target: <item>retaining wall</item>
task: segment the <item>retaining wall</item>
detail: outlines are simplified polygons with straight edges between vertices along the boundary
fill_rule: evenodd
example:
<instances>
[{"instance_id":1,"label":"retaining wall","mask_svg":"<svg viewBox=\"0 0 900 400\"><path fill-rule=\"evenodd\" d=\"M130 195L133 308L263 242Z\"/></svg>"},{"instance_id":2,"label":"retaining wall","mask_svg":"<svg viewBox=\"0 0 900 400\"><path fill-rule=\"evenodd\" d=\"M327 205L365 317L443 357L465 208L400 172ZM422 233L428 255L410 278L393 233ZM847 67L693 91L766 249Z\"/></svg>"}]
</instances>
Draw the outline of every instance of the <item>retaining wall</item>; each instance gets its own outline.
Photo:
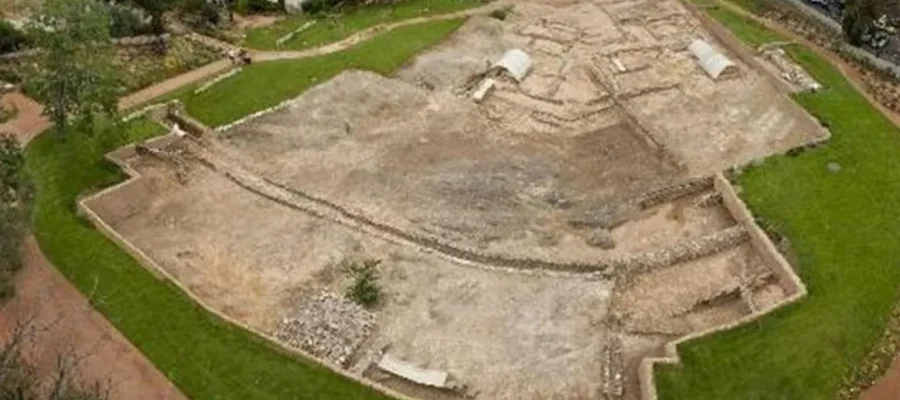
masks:
<instances>
[{"instance_id":1,"label":"retaining wall","mask_svg":"<svg viewBox=\"0 0 900 400\"><path fill-rule=\"evenodd\" d=\"M713 179L714 187L721 195L723 204L735 220L746 228L751 244L756 251L770 267L779 279L779 282L788 297L805 290L803 284L790 265L777 249L768 236L756 223L746 204L739 198L734 188L722 174L717 174Z\"/></svg>"},{"instance_id":2,"label":"retaining wall","mask_svg":"<svg viewBox=\"0 0 900 400\"><path fill-rule=\"evenodd\" d=\"M786 292L787 297L765 309L757 310L739 320L685 336L667 344L664 349L664 355L660 357L648 357L643 359L639 367L639 379L642 400L658 400L655 382L654 367L658 364L679 364L678 346L686 342L704 337L718 332L732 329L736 327L753 321L776 309L799 300L807 295L807 289L795 271L762 230L754 221L752 214L744 202L739 198L730 182L721 174L717 174L714 178L714 185L722 196L723 202L733 217L749 234L750 241L755 250L759 253L778 277Z\"/></svg>"}]
</instances>

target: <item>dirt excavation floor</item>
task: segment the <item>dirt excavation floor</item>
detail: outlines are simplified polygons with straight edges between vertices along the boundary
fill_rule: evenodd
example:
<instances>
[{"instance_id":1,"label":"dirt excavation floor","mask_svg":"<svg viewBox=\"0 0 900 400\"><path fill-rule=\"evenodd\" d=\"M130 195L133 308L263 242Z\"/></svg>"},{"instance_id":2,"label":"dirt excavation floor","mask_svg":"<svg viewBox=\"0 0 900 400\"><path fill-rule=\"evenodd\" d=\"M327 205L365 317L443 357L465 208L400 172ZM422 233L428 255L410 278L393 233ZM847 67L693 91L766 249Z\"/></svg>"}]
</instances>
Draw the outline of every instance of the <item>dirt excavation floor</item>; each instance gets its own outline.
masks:
<instances>
[{"instance_id":1,"label":"dirt excavation floor","mask_svg":"<svg viewBox=\"0 0 900 400\"><path fill-rule=\"evenodd\" d=\"M110 226L209 305L285 342L408 394L425 399L639 399L637 368L642 357L657 353L666 342L767 309L791 294L725 207L707 176L723 169L819 139L825 132L764 75L717 43L677 1L556 2L552 5L519 1L507 21L474 17L442 44L421 55L392 78L350 70L314 88L278 110L199 139L185 138L172 144L152 143L142 157L126 148L114 156L142 176L85 203ZM498 76L496 88L479 104L469 96L485 66L516 46L534 56L534 68L522 82ZM382 260L378 266L384 297L377 307L366 310L342 298L348 283L344 267L367 260ZM737 74L712 81L685 49L697 37L707 39L737 63ZM404 365L449 373L454 388L438 390L386 373L386 360L400 360Z\"/></svg>"}]
</instances>

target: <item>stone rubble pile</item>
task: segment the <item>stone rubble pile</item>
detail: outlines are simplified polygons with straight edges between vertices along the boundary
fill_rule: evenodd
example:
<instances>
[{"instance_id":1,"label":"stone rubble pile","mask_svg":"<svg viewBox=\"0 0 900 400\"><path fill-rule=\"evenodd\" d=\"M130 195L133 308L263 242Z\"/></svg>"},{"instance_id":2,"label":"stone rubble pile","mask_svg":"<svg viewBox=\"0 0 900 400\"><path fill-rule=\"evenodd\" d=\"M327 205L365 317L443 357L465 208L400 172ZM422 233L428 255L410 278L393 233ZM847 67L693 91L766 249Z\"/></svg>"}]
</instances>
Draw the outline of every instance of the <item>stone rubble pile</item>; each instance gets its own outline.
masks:
<instances>
[{"instance_id":1,"label":"stone rubble pile","mask_svg":"<svg viewBox=\"0 0 900 400\"><path fill-rule=\"evenodd\" d=\"M340 295L329 292L324 292L301 303L292 315L285 317L273 334L278 339L291 346L305 351L341 366L346 367L351 358L373 329L375 324L375 315Z\"/></svg>"},{"instance_id":2,"label":"stone rubble pile","mask_svg":"<svg viewBox=\"0 0 900 400\"><path fill-rule=\"evenodd\" d=\"M613 335L607 344L603 347L602 358L602 389L603 398L607 400L612 400L621 398L624 393L624 371L625 373L624 359L621 339L617 335Z\"/></svg>"}]
</instances>

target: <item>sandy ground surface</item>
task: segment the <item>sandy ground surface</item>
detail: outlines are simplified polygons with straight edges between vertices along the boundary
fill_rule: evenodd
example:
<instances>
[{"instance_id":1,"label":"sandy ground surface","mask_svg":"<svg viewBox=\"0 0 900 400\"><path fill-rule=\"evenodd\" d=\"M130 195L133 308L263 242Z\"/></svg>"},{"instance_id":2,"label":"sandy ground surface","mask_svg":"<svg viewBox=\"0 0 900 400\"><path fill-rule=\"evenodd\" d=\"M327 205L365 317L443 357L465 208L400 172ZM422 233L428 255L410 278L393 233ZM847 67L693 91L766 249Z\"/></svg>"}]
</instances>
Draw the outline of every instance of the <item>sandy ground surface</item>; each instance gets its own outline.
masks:
<instances>
[{"instance_id":1,"label":"sandy ground surface","mask_svg":"<svg viewBox=\"0 0 900 400\"><path fill-rule=\"evenodd\" d=\"M271 332L293 305L320 291L340 292L346 283L340 268L345 262L374 258L384 260L380 271L386 298L378 310L378 325L372 342L359 351L364 353L377 342L391 344L390 353L431 368L450 371L487 399L546 399L557 393L578 393L584 395L596 391L599 368L597 355L605 341L603 325L613 283L607 281L561 277L557 278L491 271L452 264L436 257L286 208L244 190L219 175L198 166L191 171L187 187L174 183L166 166L151 161L138 164L145 176L123 192L146 193L149 189L158 195L135 202L136 197L101 199L91 204L109 223L211 305L262 330Z\"/></svg>"},{"instance_id":2,"label":"sandy ground surface","mask_svg":"<svg viewBox=\"0 0 900 400\"><path fill-rule=\"evenodd\" d=\"M437 89L461 86L474 74L499 59L505 49L515 46L526 50L534 59L534 70L518 87L501 85L483 104L491 116L515 130L550 133L583 130L585 125L596 126L597 107L612 99L638 119L653 139L686 165L691 175L703 175L803 144L824 134L817 123L761 73L744 64L702 28L699 21L677 1L618 1L557 3L529 1L516 3L515 11L506 22L472 20L446 42L414 60L408 68L398 74L400 78ZM697 38L703 38L728 55L738 66L736 76L712 80L698 66L686 47Z\"/></svg>"},{"instance_id":3,"label":"sandy ground surface","mask_svg":"<svg viewBox=\"0 0 900 400\"><path fill-rule=\"evenodd\" d=\"M31 319L39 331L29 352L41 373L46 374L55 370L56 355L74 350L77 357L82 358L80 365L81 378L87 382L108 382L112 399L161 399L174 400L187 399L158 370L101 315L92 308L81 294L43 257L35 241L31 239L25 244L24 255L25 267L16 277L16 297L0 308L0 337L5 338L18 320Z\"/></svg>"},{"instance_id":4,"label":"sandy ground surface","mask_svg":"<svg viewBox=\"0 0 900 400\"><path fill-rule=\"evenodd\" d=\"M392 80L361 72L348 72L305 93L286 108L222 132L222 140L241 163L278 182L351 209L375 221L426 236L495 254L521 254L537 258L576 261L605 256L607 252L585 245L587 231L571 229L572 221L612 206L642 192L683 179L686 175L703 175L805 143L824 133L818 125L763 75L738 61L738 76L712 81L685 49L694 38L709 36L679 2L616 2L553 5L520 1L507 22L475 16L442 44L416 58ZM481 106L462 96L477 74L510 47L522 47L535 57L534 71L519 85L502 80Z\"/></svg>"},{"instance_id":5,"label":"sandy ground surface","mask_svg":"<svg viewBox=\"0 0 900 400\"><path fill-rule=\"evenodd\" d=\"M636 371L638 360L677 335L738 318L748 311L744 298L730 296L757 259L743 246L713 256L649 274L630 286L618 288L613 282L581 276L549 276L490 270L457 264L416 247L390 241L276 203L247 190L218 173L190 161L181 184L172 165L153 158L131 158L132 164L143 176L87 204L109 224L210 305L261 330L271 332L296 307L322 291L341 293L347 282L341 267L347 262L374 258L384 260L379 269L386 300L375 310L378 322L368 341L357 350L357 361L386 344L392 355L424 367L448 371L481 399L542 399L560 397L592 398L602 384L602 350L614 335L622 340L629 375ZM641 249L664 248L692 230L713 231L735 223L716 206L701 210L693 198L652 208L613 231L619 239ZM441 399L442 394L419 388L407 391L427 399ZM384 383L403 391L409 386L390 379ZM634 398L638 391L635 385L625 398Z\"/></svg>"},{"instance_id":6,"label":"sandy ground surface","mask_svg":"<svg viewBox=\"0 0 900 400\"><path fill-rule=\"evenodd\" d=\"M288 108L223 133L223 141L235 158L267 177L357 211L371 219L422 235L493 253L526 255L561 260L582 260L604 256L605 251L584 244L588 231L570 228L569 221L678 178L678 170L660 160L655 152L629 125L619 124L570 135L518 134L494 128L473 103L447 94L433 95L406 82L384 78L369 72L348 72L313 89Z\"/></svg>"}]
</instances>

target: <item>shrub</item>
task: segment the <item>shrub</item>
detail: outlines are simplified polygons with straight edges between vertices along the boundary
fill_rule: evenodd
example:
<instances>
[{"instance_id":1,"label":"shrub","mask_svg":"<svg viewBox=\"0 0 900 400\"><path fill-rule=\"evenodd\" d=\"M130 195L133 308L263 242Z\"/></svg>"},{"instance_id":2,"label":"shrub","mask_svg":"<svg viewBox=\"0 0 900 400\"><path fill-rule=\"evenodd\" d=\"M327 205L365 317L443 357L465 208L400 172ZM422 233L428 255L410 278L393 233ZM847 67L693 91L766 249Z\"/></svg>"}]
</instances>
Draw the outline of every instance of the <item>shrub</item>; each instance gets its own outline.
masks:
<instances>
[{"instance_id":1,"label":"shrub","mask_svg":"<svg viewBox=\"0 0 900 400\"><path fill-rule=\"evenodd\" d=\"M248 13L262 13L282 11L284 6L279 2L272 2L268 0L247 0Z\"/></svg>"},{"instance_id":2,"label":"shrub","mask_svg":"<svg viewBox=\"0 0 900 400\"><path fill-rule=\"evenodd\" d=\"M10 67L0 66L0 81L9 83L18 84L22 82L22 77L15 67Z\"/></svg>"},{"instance_id":3,"label":"shrub","mask_svg":"<svg viewBox=\"0 0 900 400\"><path fill-rule=\"evenodd\" d=\"M112 4L109 10L111 22L110 31L111 36L117 38L153 34L153 30L150 21L144 18L135 9L117 4Z\"/></svg>"},{"instance_id":4,"label":"shrub","mask_svg":"<svg viewBox=\"0 0 900 400\"><path fill-rule=\"evenodd\" d=\"M274 2L267 0L236 0L234 4L234 10L240 14L244 14L267 13L284 11L284 6L281 1Z\"/></svg>"},{"instance_id":5,"label":"shrub","mask_svg":"<svg viewBox=\"0 0 900 400\"><path fill-rule=\"evenodd\" d=\"M185 14L199 20L199 23L204 24L216 25L220 22L221 16L221 9L215 3L205 0L184 0L181 7L181 11Z\"/></svg>"},{"instance_id":6,"label":"shrub","mask_svg":"<svg viewBox=\"0 0 900 400\"><path fill-rule=\"evenodd\" d=\"M352 281L346 292L347 297L357 303L364 306L373 306L378 302L381 296L381 290L378 283L379 277L376 267L380 264L380 260L366 260L361 265L358 263L350 263L345 267L345 271Z\"/></svg>"},{"instance_id":7,"label":"shrub","mask_svg":"<svg viewBox=\"0 0 900 400\"><path fill-rule=\"evenodd\" d=\"M321 14L331 10L335 6L336 2L333 0L310 0L302 3L302 12L315 15L317 14Z\"/></svg>"},{"instance_id":8,"label":"shrub","mask_svg":"<svg viewBox=\"0 0 900 400\"><path fill-rule=\"evenodd\" d=\"M30 227L33 188L25 172L24 156L16 140L10 135L0 134L0 239L0 273L0 300L5 300L13 294L12 285L12 277L21 267L21 244Z\"/></svg>"},{"instance_id":9,"label":"shrub","mask_svg":"<svg viewBox=\"0 0 900 400\"><path fill-rule=\"evenodd\" d=\"M9 22L4 20L0 20L0 53L4 53L15 52L23 49L28 46L30 42L26 34L17 28Z\"/></svg>"},{"instance_id":10,"label":"shrub","mask_svg":"<svg viewBox=\"0 0 900 400\"><path fill-rule=\"evenodd\" d=\"M494 10L489 14L492 18L503 21L506 20L510 12L510 8L501 8L499 9Z\"/></svg>"}]
</instances>

